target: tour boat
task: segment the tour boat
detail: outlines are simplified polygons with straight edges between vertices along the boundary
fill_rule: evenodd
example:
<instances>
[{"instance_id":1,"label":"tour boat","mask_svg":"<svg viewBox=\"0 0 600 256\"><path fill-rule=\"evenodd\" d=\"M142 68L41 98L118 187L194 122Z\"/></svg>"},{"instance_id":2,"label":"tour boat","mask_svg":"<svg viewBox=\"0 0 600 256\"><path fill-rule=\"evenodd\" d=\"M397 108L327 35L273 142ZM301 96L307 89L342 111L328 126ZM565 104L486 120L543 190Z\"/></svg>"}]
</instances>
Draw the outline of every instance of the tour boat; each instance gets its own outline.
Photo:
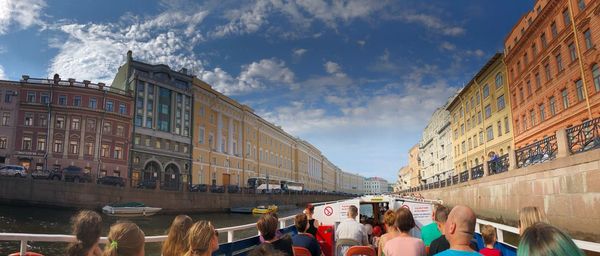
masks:
<instances>
[{"instance_id":1,"label":"tour boat","mask_svg":"<svg viewBox=\"0 0 600 256\"><path fill-rule=\"evenodd\" d=\"M107 205L102 208L103 213L109 215L109 216L128 217L147 216L151 216L162 210L162 208L150 207L145 206L143 203L135 202L130 202L126 203L112 204Z\"/></svg>"},{"instance_id":2,"label":"tour boat","mask_svg":"<svg viewBox=\"0 0 600 256\"><path fill-rule=\"evenodd\" d=\"M255 214L264 214L273 212L277 212L278 208L276 205L272 205L266 206L267 207L260 205L262 206L258 206L252 209L252 213Z\"/></svg>"}]
</instances>

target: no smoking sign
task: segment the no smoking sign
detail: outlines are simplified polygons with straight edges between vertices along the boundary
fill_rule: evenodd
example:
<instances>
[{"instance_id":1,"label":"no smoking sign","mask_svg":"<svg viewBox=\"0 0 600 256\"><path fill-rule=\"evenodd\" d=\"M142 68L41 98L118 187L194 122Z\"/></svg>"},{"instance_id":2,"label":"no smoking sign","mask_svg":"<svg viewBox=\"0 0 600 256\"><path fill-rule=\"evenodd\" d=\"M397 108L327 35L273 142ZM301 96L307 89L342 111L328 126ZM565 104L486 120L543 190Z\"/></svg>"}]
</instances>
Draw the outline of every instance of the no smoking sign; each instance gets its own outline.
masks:
<instances>
[{"instance_id":1,"label":"no smoking sign","mask_svg":"<svg viewBox=\"0 0 600 256\"><path fill-rule=\"evenodd\" d=\"M324 213L326 216L330 216L333 215L333 208L330 206L328 206L324 208Z\"/></svg>"}]
</instances>

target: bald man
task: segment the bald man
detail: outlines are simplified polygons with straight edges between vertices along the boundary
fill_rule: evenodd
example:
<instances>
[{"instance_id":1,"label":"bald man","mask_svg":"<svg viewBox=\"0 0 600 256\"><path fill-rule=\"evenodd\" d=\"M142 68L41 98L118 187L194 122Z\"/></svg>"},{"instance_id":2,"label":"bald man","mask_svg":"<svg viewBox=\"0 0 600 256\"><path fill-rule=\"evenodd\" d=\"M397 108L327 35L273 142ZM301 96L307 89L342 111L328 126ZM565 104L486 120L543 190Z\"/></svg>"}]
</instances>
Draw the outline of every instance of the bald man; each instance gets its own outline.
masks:
<instances>
[{"instance_id":1,"label":"bald man","mask_svg":"<svg viewBox=\"0 0 600 256\"><path fill-rule=\"evenodd\" d=\"M462 205L457 205L452 209L444 226L444 234L450 245L450 249L437 254L435 256L477 256L481 254L473 250L470 245L470 242L474 235L476 220L476 215L469 207Z\"/></svg>"}]
</instances>

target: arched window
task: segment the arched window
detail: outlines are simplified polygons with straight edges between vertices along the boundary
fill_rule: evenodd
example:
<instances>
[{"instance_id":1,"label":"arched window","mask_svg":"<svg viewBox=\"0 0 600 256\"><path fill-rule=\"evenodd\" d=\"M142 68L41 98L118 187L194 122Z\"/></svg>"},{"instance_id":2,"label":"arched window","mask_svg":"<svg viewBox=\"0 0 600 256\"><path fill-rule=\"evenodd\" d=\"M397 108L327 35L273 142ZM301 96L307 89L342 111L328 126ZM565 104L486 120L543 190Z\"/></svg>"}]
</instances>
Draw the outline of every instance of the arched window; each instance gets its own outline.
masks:
<instances>
[{"instance_id":1,"label":"arched window","mask_svg":"<svg viewBox=\"0 0 600 256\"><path fill-rule=\"evenodd\" d=\"M497 88L499 88L503 86L503 77L501 73L497 73L495 81L496 87Z\"/></svg>"},{"instance_id":2,"label":"arched window","mask_svg":"<svg viewBox=\"0 0 600 256\"><path fill-rule=\"evenodd\" d=\"M596 92L600 92L600 68L598 64L594 64L592 68L593 79L596 91Z\"/></svg>"}]
</instances>

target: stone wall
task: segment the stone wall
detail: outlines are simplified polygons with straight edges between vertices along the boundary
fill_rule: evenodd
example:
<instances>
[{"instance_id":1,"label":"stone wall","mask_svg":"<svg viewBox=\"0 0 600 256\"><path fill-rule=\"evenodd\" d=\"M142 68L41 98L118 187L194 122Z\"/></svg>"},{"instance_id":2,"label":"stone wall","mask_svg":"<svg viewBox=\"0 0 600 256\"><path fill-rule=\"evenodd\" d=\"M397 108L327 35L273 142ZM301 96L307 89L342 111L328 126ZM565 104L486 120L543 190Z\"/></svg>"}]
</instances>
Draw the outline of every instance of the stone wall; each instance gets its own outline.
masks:
<instances>
[{"instance_id":1,"label":"stone wall","mask_svg":"<svg viewBox=\"0 0 600 256\"><path fill-rule=\"evenodd\" d=\"M552 161L517 169L512 169L507 172L478 179L439 189L419 191L424 197L441 199L448 205L464 204L473 208L480 218L488 219L513 226L517 225L519 209L526 206L538 206L545 210L550 222L566 230L577 239L589 241L600 242L600 148L586 152L564 157L560 157Z\"/></svg>"},{"instance_id":2,"label":"stone wall","mask_svg":"<svg viewBox=\"0 0 600 256\"><path fill-rule=\"evenodd\" d=\"M163 212L173 213L184 212L219 212L228 211L230 207L255 206L259 204L272 203L280 205L302 205L307 203L342 199L344 197L331 195L280 195L246 194L213 193L207 192L182 192L162 191L128 188L122 188L89 183L83 184L58 181L26 179L7 177L0 177L0 203L48 206L53 207L99 209L110 202L142 202L149 206L163 208Z\"/></svg>"}]
</instances>

